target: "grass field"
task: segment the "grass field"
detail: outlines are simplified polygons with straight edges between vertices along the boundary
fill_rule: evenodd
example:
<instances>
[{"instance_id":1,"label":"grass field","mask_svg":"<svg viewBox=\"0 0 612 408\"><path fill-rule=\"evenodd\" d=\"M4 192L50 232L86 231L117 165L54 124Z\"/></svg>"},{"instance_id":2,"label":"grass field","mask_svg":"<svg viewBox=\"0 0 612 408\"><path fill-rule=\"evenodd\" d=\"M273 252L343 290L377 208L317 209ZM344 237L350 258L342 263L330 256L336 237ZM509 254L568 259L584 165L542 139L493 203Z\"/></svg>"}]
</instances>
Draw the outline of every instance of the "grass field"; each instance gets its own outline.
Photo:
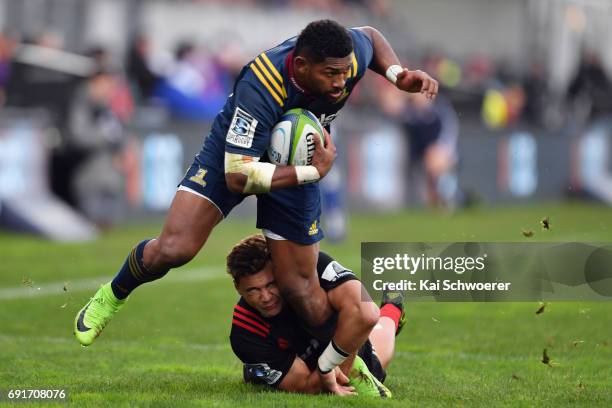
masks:
<instances>
[{"instance_id":1,"label":"grass field","mask_svg":"<svg viewBox=\"0 0 612 408\"><path fill-rule=\"evenodd\" d=\"M224 256L233 243L254 230L252 221L227 221L216 230L207 246L194 261L160 281L138 289L92 347L81 348L71 334L73 317L99 284L111 279L134 242L157 234L159 223L119 227L93 243L58 244L28 237L0 234L0 388L5 396L8 389L65 389L74 406L350 406L612 406L612 303L551 303L542 314L535 315L539 303L408 303L409 323L398 339L396 356L389 370L387 384L394 393L394 400L341 399L328 396L303 396L269 392L241 383L241 366L227 345L232 307L237 298L223 268ZM348 266L358 269L360 241L612 241L612 209L588 204L569 204L473 210L452 215L422 212L406 212L382 216L355 215L351 218L349 239L343 244L323 247ZM552 231L541 231L538 221L545 216L551 217ZM543 349L547 347L553 366L540 363ZM534 229L535 238L523 238L522 229Z\"/></svg>"}]
</instances>

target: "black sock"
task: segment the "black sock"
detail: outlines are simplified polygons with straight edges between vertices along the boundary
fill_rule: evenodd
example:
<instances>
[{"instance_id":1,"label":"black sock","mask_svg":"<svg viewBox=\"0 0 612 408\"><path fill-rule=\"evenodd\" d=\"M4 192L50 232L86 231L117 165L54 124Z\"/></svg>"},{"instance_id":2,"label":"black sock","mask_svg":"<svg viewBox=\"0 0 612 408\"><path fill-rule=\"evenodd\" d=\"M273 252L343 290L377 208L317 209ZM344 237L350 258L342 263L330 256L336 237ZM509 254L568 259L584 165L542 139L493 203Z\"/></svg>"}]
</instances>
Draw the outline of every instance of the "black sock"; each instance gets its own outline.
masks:
<instances>
[{"instance_id":1,"label":"black sock","mask_svg":"<svg viewBox=\"0 0 612 408\"><path fill-rule=\"evenodd\" d=\"M144 240L134 247L128 256L122 267L111 283L111 287L115 296L119 299L126 299L134 289L144 283L158 279L164 276L168 272L157 273L153 273L146 268L143 263L143 254L145 246L150 240Z\"/></svg>"}]
</instances>

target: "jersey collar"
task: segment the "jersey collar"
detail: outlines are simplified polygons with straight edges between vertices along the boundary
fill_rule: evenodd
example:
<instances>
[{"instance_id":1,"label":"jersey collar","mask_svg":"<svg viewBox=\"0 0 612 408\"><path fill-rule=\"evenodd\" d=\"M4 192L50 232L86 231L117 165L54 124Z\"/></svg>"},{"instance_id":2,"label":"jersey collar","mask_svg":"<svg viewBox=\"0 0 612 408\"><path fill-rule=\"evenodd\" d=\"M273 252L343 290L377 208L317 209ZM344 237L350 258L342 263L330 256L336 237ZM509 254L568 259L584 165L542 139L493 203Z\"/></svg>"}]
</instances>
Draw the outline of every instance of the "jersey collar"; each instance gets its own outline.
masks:
<instances>
[{"instance_id":1,"label":"jersey collar","mask_svg":"<svg viewBox=\"0 0 612 408\"><path fill-rule=\"evenodd\" d=\"M295 50L293 50L287 55L286 59L285 64L286 65L290 83L300 92L306 95L310 96L309 92L300 86L295 78L294 68L293 63L293 58Z\"/></svg>"}]
</instances>

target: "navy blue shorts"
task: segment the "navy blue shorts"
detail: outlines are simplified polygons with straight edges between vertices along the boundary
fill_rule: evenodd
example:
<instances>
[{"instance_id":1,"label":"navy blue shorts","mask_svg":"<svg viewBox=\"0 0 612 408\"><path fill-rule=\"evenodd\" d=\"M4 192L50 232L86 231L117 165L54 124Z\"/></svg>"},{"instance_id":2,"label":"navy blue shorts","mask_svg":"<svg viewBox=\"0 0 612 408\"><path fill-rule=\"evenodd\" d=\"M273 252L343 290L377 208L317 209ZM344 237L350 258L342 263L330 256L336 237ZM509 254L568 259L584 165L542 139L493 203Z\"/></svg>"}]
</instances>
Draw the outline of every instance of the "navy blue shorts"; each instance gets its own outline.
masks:
<instances>
[{"instance_id":1,"label":"navy blue shorts","mask_svg":"<svg viewBox=\"0 0 612 408\"><path fill-rule=\"evenodd\" d=\"M224 170L224 162L218 163L209 155L200 152L195 158L193 163L187 171L183 179L179 185L179 189L185 187L206 198L210 201L220 210L224 217L227 217L233 208L243 201L248 195L231 192L227 187Z\"/></svg>"},{"instance_id":2,"label":"navy blue shorts","mask_svg":"<svg viewBox=\"0 0 612 408\"><path fill-rule=\"evenodd\" d=\"M314 183L295 187L283 189L264 194L258 195L257 210L257 228L265 229L291 241L307 245L316 243L324 238L324 234L320 224L321 208L321 201L318 183Z\"/></svg>"},{"instance_id":3,"label":"navy blue shorts","mask_svg":"<svg viewBox=\"0 0 612 408\"><path fill-rule=\"evenodd\" d=\"M324 235L320 225L321 204L320 193L318 183L314 183L275 191L257 196L257 228L266 229L288 240L302 244L313 244L323 239ZM195 158L180 184L179 188L186 188L204 197L210 201L227 217L233 208L242 202L248 195L231 192L226 186L223 158L219 159L215 155L202 150Z\"/></svg>"}]
</instances>

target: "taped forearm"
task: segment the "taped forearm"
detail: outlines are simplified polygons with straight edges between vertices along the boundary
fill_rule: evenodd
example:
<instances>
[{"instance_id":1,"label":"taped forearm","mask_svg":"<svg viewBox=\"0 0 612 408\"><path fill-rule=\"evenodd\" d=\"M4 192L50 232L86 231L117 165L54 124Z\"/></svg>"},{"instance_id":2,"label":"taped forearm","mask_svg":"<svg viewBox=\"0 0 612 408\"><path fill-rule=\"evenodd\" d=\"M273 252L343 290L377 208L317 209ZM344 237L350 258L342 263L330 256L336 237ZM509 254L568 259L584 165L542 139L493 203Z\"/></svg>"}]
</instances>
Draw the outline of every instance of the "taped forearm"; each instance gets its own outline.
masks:
<instances>
[{"instance_id":1,"label":"taped forearm","mask_svg":"<svg viewBox=\"0 0 612 408\"><path fill-rule=\"evenodd\" d=\"M229 153L225 152L225 174L240 174L246 176L246 181L244 186L236 186L234 191L239 190L244 193L249 194L253 194L264 193L272 190L316 182L321 178L319 173L316 167L311 165L305 166L276 166L270 163L258 162L260 158Z\"/></svg>"},{"instance_id":2,"label":"taped forearm","mask_svg":"<svg viewBox=\"0 0 612 408\"><path fill-rule=\"evenodd\" d=\"M276 166L270 163L258 162L260 158L229 153L225 152L225 173L236 173L245 175L247 179L242 193L249 194L256 194L269 192L272 185L272 180Z\"/></svg>"}]
</instances>

